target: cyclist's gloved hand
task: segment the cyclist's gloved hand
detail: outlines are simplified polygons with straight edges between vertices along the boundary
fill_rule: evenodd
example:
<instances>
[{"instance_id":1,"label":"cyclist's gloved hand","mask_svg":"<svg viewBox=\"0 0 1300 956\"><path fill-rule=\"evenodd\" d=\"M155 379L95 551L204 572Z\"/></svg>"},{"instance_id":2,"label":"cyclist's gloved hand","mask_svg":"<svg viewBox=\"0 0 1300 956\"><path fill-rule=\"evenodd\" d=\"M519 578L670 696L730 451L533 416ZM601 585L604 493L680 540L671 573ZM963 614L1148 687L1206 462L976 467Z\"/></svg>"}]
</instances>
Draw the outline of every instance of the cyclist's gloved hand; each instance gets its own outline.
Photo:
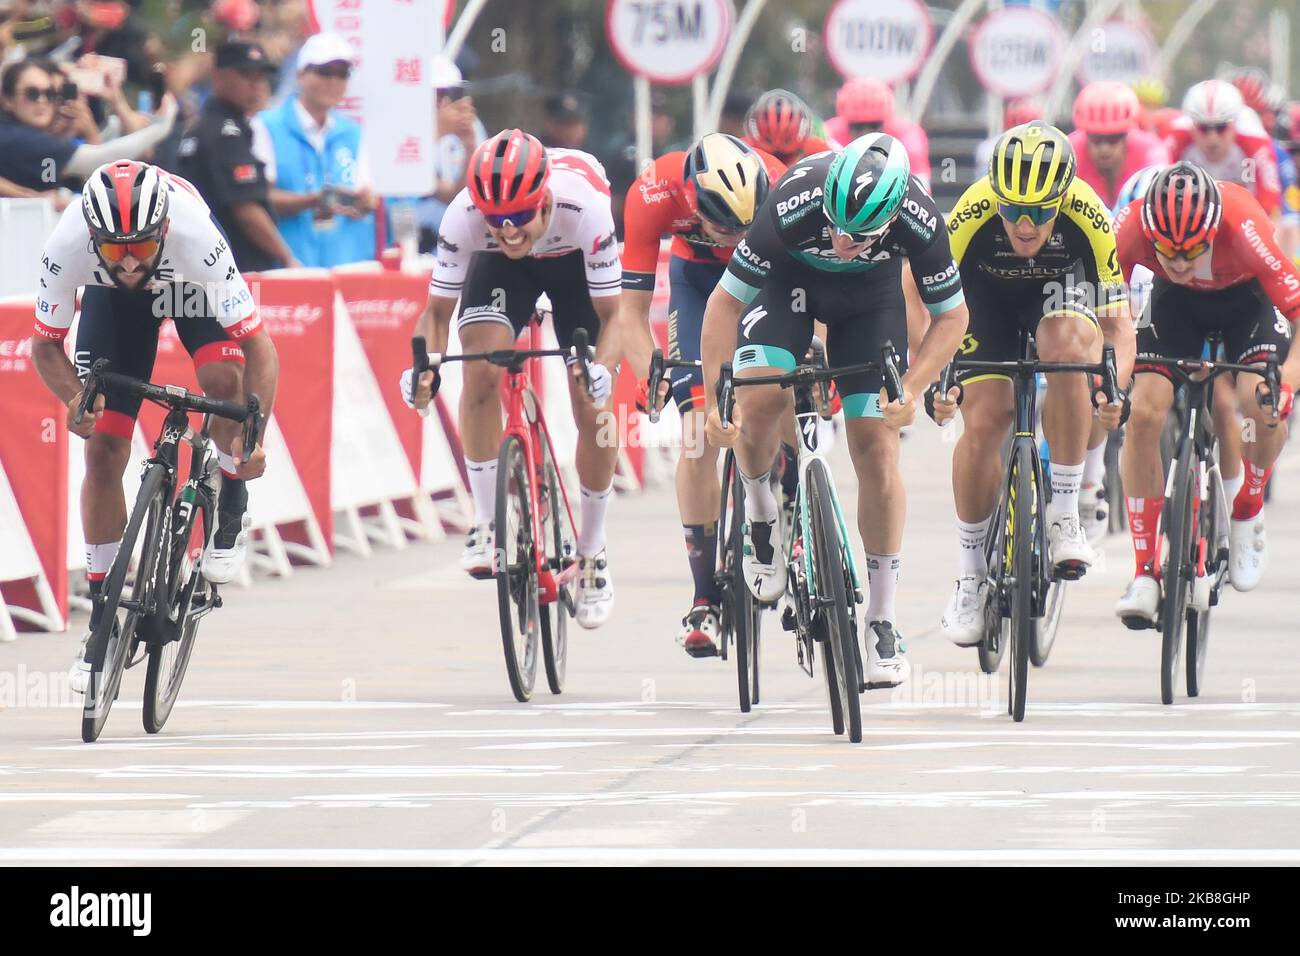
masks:
<instances>
[{"instance_id":1,"label":"cyclist's gloved hand","mask_svg":"<svg viewBox=\"0 0 1300 956\"><path fill-rule=\"evenodd\" d=\"M604 364L593 363L588 366L589 383L588 392L594 404L601 405L608 400L612 392L612 376L608 368Z\"/></svg>"},{"instance_id":2,"label":"cyclist's gloved hand","mask_svg":"<svg viewBox=\"0 0 1300 956\"><path fill-rule=\"evenodd\" d=\"M637 383L635 398L635 406L637 410L643 414L649 414L649 383L648 379L640 379Z\"/></svg>"},{"instance_id":3,"label":"cyclist's gloved hand","mask_svg":"<svg viewBox=\"0 0 1300 956\"><path fill-rule=\"evenodd\" d=\"M424 374L431 375L431 382L429 386L429 394L423 405L411 402L411 389L413 374L413 369L408 369L402 373L400 380L401 394L404 402L411 408L422 408L427 406L438 392L441 380L440 371L435 368ZM419 391L416 396L417 402L425 396Z\"/></svg>"},{"instance_id":4,"label":"cyclist's gloved hand","mask_svg":"<svg viewBox=\"0 0 1300 956\"><path fill-rule=\"evenodd\" d=\"M96 424L103 415L105 406L105 397L102 393L96 396L95 402L87 408L79 424L74 420L82 398L80 392L68 402L66 419L68 430L84 439L89 438L95 431Z\"/></svg>"},{"instance_id":5,"label":"cyclist's gloved hand","mask_svg":"<svg viewBox=\"0 0 1300 956\"><path fill-rule=\"evenodd\" d=\"M1124 425L1128 419L1131 409L1131 402L1127 393L1121 390L1117 394L1118 401L1112 405L1106 400L1104 395L1097 393L1096 397L1097 419L1106 431L1112 431Z\"/></svg>"},{"instance_id":6,"label":"cyclist's gloved hand","mask_svg":"<svg viewBox=\"0 0 1300 956\"><path fill-rule=\"evenodd\" d=\"M924 394L925 409L928 416L941 427L945 426L954 419L957 413L961 393L957 385L949 389L947 396L939 396L939 383L935 382L930 385Z\"/></svg>"},{"instance_id":7,"label":"cyclist's gloved hand","mask_svg":"<svg viewBox=\"0 0 1300 956\"><path fill-rule=\"evenodd\" d=\"M1293 409L1294 392L1290 385L1283 383L1280 388L1281 394L1278 404L1278 419L1284 421L1289 418Z\"/></svg>"}]
</instances>

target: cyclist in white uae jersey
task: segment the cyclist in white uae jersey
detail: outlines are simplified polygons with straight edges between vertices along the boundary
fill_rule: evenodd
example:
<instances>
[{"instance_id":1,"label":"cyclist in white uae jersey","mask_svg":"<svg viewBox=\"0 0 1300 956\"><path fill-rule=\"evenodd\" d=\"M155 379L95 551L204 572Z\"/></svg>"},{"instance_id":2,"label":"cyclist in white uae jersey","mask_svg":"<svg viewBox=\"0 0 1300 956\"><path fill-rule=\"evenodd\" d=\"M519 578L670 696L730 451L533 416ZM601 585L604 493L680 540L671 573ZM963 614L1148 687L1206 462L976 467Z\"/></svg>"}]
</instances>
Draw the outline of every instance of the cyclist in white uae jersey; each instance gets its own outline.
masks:
<instances>
[{"instance_id":1,"label":"cyclist in white uae jersey","mask_svg":"<svg viewBox=\"0 0 1300 956\"><path fill-rule=\"evenodd\" d=\"M605 403L612 391L610 368L617 363L619 343L614 333L622 274L604 169L594 157L577 150L545 150L535 137L512 128L484 142L470 159L467 185L452 203L442 221L429 302L416 327L433 352L445 352L451 318L459 299L458 331L462 348L469 353L508 348L529 321L540 293L551 301L559 346L570 348L575 328L583 328L596 347L589 396L581 396L575 375L570 391L579 434L575 466L581 483L577 623L591 629L605 622L612 608L613 592L605 546L604 518L617 458L617 442L599 441L597 405ZM460 428L476 515L460 565L475 578L492 575L492 520L495 508L497 454L501 438L499 387L501 370L487 363L467 363L460 403ZM432 371L422 377L415 404L424 408L437 390L438 377ZM403 395L408 395L409 371L402 378Z\"/></svg>"},{"instance_id":2,"label":"cyclist in white uae jersey","mask_svg":"<svg viewBox=\"0 0 1300 956\"><path fill-rule=\"evenodd\" d=\"M146 164L121 160L98 168L86 181L82 203L66 208L39 260L32 359L47 386L68 405L68 428L85 440L86 474L80 501L91 591L96 594L117 553L127 518L122 482L140 401L109 392L78 424L72 421L82 395L80 378L98 358L108 358L114 371L147 381L152 373L162 319L171 317L182 343L194 360L199 384L208 396L240 402L246 393L256 393L267 415L273 405L278 369L276 351L261 324L253 297L233 261L228 241L191 184ZM259 477L266 465L260 446L242 466L239 424L218 418L210 427L223 473L215 527L202 559L204 576L218 585L232 580L242 568L248 532L246 480ZM83 289L74 367L62 343L73 321L78 289ZM71 674L73 689L83 690L89 667L79 652ZM101 605L92 608L91 629L96 624Z\"/></svg>"}]
</instances>

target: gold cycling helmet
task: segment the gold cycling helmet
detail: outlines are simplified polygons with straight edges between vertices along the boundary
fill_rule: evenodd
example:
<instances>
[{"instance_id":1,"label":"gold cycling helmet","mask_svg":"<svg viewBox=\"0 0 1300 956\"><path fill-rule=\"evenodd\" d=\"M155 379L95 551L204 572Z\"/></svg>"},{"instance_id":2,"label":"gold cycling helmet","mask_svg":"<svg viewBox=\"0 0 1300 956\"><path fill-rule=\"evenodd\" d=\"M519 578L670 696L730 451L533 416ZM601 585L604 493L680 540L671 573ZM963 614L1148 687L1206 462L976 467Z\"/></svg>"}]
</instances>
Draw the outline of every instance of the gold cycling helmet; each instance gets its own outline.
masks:
<instances>
[{"instance_id":1,"label":"gold cycling helmet","mask_svg":"<svg viewBox=\"0 0 1300 956\"><path fill-rule=\"evenodd\" d=\"M1019 206L1047 206L1059 203L1075 178L1076 163L1074 151L1065 133L1042 120L1036 120L1013 128L1003 133L995 143L989 165L988 175L992 190L1002 203Z\"/></svg>"},{"instance_id":2,"label":"gold cycling helmet","mask_svg":"<svg viewBox=\"0 0 1300 956\"><path fill-rule=\"evenodd\" d=\"M725 230L736 231L749 226L768 192L769 184L766 168L758 154L739 139L725 133L712 133L704 136L688 151L684 165L683 178L694 194L694 208L702 218Z\"/></svg>"}]
</instances>

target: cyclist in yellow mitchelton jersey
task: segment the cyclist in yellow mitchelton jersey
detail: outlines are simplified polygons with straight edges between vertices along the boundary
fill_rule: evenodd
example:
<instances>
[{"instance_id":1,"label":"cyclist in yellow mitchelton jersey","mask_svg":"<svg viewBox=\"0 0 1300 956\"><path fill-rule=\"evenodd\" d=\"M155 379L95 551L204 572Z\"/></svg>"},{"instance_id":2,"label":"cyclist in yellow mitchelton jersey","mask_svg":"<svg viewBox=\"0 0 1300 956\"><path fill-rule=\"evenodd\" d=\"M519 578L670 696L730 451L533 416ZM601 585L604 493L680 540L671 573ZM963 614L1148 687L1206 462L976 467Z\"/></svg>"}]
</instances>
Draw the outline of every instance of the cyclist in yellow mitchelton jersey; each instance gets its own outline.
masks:
<instances>
[{"instance_id":1,"label":"cyclist in yellow mitchelton jersey","mask_svg":"<svg viewBox=\"0 0 1300 956\"><path fill-rule=\"evenodd\" d=\"M1100 361L1103 340L1115 344L1120 384L1128 382L1134 359L1134 341L1110 217L1094 190L1075 176L1075 156L1066 134L1040 120L1005 131L994 146L988 173L965 192L948 219L949 238L970 309L970 323L960 354L976 361L1006 361L1018 358L1020 328L1034 334L1038 355L1044 362L1079 363ZM958 523L960 565L958 581L941 621L944 632L959 646L976 645L983 635L983 607L987 596L984 543L998 492L1001 473L1001 450L1013 417L1013 391L1009 377L968 372L958 376L964 389L963 432L953 455L953 484ZM1084 459L1093 417L1086 375L1076 373L1050 375L1042 410L1043 427L1051 450L1051 497L1046 516L1051 564L1064 576L1077 577L1086 571L1094 555L1081 527L1078 506ZM935 417L941 424L956 414L955 403L936 395ZM1098 416L1107 430L1119 426L1122 408L1103 406Z\"/></svg>"}]
</instances>

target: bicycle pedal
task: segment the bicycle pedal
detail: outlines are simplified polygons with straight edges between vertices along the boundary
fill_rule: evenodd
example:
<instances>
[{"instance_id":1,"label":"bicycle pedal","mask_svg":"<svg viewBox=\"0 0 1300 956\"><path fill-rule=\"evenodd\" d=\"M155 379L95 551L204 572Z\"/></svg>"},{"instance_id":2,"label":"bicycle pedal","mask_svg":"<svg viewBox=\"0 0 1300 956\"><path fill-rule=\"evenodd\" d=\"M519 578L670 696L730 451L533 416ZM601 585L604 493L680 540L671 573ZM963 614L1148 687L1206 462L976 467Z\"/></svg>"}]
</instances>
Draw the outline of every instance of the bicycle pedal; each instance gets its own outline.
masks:
<instances>
[{"instance_id":1,"label":"bicycle pedal","mask_svg":"<svg viewBox=\"0 0 1300 956\"><path fill-rule=\"evenodd\" d=\"M854 604L863 604L865 599L864 598L863 591L859 588L854 588L853 590Z\"/></svg>"},{"instance_id":2,"label":"bicycle pedal","mask_svg":"<svg viewBox=\"0 0 1300 956\"><path fill-rule=\"evenodd\" d=\"M901 682L863 682L859 688L859 693L863 693L868 690L885 689L890 689L901 686Z\"/></svg>"},{"instance_id":3,"label":"bicycle pedal","mask_svg":"<svg viewBox=\"0 0 1300 956\"><path fill-rule=\"evenodd\" d=\"M495 574L490 570L484 571L473 571L469 572L469 576L476 580L492 580L495 578Z\"/></svg>"},{"instance_id":4,"label":"bicycle pedal","mask_svg":"<svg viewBox=\"0 0 1300 956\"><path fill-rule=\"evenodd\" d=\"M1128 629L1136 631L1139 630L1151 629L1155 627L1155 623L1139 616L1131 616L1127 617L1121 617L1121 621Z\"/></svg>"},{"instance_id":5,"label":"bicycle pedal","mask_svg":"<svg viewBox=\"0 0 1300 956\"><path fill-rule=\"evenodd\" d=\"M1054 575L1056 579L1064 581L1077 581L1086 575L1088 569L1087 566L1076 564L1057 565L1054 570Z\"/></svg>"},{"instance_id":6,"label":"bicycle pedal","mask_svg":"<svg viewBox=\"0 0 1300 956\"><path fill-rule=\"evenodd\" d=\"M215 585L212 592L211 599L208 604L209 608L218 609L223 606L223 599L217 591Z\"/></svg>"},{"instance_id":7,"label":"bicycle pedal","mask_svg":"<svg viewBox=\"0 0 1300 956\"><path fill-rule=\"evenodd\" d=\"M792 608L786 607L782 614L781 621L781 625L784 630L791 631L796 631L798 626L797 617Z\"/></svg>"},{"instance_id":8,"label":"bicycle pedal","mask_svg":"<svg viewBox=\"0 0 1300 956\"><path fill-rule=\"evenodd\" d=\"M715 657L719 656L718 648L711 643L706 646L702 646L693 648L685 648L688 655L697 659L701 659Z\"/></svg>"}]
</instances>

